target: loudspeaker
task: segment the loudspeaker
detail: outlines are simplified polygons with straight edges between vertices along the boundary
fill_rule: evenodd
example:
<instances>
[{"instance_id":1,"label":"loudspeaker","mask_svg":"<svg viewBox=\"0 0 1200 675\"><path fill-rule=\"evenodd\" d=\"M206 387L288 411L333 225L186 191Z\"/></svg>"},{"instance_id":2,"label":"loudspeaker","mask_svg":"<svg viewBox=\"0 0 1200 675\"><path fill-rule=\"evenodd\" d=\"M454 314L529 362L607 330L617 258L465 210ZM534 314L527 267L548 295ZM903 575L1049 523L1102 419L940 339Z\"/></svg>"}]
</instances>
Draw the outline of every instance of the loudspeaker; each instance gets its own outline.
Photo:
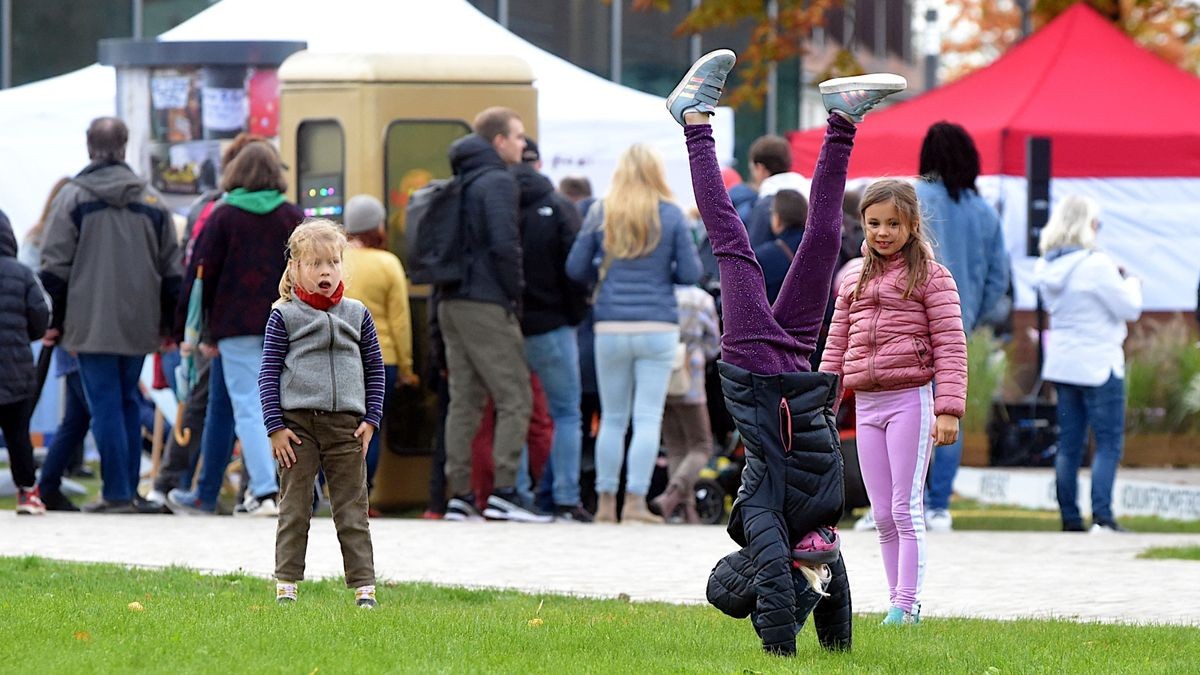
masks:
<instances>
[{"instance_id":1,"label":"loudspeaker","mask_svg":"<svg viewBox=\"0 0 1200 675\"><path fill-rule=\"evenodd\" d=\"M1044 137L1029 137L1027 141L1026 154L1027 201L1027 256L1036 257L1040 255L1038 244L1041 232L1048 220L1050 208L1051 152L1051 139Z\"/></svg>"}]
</instances>

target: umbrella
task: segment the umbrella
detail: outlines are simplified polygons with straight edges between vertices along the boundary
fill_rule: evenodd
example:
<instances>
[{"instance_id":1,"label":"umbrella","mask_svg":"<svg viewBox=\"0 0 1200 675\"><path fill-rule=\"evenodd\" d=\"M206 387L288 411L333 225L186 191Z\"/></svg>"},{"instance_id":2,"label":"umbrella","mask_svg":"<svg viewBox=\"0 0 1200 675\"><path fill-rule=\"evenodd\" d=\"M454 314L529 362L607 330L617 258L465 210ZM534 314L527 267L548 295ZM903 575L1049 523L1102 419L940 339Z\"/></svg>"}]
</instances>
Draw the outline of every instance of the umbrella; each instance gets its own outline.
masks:
<instances>
[{"instance_id":1,"label":"umbrella","mask_svg":"<svg viewBox=\"0 0 1200 675\"><path fill-rule=\"evenodd\" d=\"M183 414L187 398L199 380L195 360L194 350L199 348L200 333L202 326L202 293L203 265L197 267L196 275L190 291L184 331L184 342L191 346L191 351L181 356L180 362L175 371L175 392L178 403L176 422L174 432L176 442L182 446L189 445L191 437L191 428L184 428Z\"/></svg>"},{"instance_id":2,"label":"umbrella","mask_svg":"<svg viewBox=\"0 0 1200 675\"><path fill-rule=\"evenodd\" d=\"M43 344L36 363L36 383L35 400L39 399L49 372L50 367L55 346Z\"/></svg>"}]
</instances>

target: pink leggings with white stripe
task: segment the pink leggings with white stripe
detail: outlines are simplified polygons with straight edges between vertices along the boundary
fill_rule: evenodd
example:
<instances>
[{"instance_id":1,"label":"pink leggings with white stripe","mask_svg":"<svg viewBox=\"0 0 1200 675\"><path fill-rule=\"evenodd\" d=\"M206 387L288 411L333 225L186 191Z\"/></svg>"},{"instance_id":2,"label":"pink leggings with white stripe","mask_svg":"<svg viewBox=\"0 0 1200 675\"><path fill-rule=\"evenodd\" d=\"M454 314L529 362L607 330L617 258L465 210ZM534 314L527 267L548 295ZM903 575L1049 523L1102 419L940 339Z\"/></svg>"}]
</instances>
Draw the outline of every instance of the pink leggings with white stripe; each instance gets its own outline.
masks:
<instances>
[{"instance_id":1,"label":"pink leggings with white stripe","mask_svg":"<svg viewBox=\"0 0 1200 675\"><path fill-rule=\"evenodd\" d=\"M862 475L876 523L889 589L891 605L910 612L919 601L924 573L926 555L923 495L932 447L932 432L935 419L931 383L920 387L881 392L856 392L857 446Z\"/></svg>"}]
</instances>

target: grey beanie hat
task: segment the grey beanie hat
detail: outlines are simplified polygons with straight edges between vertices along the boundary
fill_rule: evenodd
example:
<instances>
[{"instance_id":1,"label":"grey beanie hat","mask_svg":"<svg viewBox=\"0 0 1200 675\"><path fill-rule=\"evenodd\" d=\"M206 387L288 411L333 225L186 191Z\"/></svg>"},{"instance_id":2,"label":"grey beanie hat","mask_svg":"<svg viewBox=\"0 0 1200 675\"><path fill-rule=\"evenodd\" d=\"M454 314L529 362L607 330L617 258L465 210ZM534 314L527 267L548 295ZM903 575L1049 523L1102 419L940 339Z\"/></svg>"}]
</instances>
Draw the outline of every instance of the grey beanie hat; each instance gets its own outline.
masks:
<instances>
[{"instance_id":1,"label":"grey beanie hat","mask_svg":"<svg viewBox=\"0 0 1200 675\"><path fill-rule=\"evenodd\" d=\"M345 231L349 234L359 234L373 231L383 224L386 216L384 207L380 200L370 194L359 194L348 200L346 204L343 218Z\"/></svg>"}]
</instances>

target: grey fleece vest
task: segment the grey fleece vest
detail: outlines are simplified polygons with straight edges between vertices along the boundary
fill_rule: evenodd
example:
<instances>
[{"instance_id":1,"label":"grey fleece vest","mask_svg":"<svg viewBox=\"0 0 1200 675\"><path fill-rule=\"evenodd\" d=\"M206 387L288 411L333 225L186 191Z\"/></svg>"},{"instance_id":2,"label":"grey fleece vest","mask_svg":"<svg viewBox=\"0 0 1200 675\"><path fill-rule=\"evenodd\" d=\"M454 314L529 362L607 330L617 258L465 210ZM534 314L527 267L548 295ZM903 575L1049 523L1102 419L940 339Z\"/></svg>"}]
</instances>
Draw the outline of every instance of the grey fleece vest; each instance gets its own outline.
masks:
<instances>
[{"instance_id":1,"label":"grey fleece vest","mask_svg":"<svg viewBox=\"0 0 1200 675\"><path fill-rule=\"evenodd\" d=\"M275 304L282 317L289 337L289 348L284 361L280 389L282 410L313 409L334 412L365 414L365 380L360 348L361 329L365 310L364 304L346 297L327 311L317 309L293 296L293 301Z\"/></svg>"}]
</instances>

